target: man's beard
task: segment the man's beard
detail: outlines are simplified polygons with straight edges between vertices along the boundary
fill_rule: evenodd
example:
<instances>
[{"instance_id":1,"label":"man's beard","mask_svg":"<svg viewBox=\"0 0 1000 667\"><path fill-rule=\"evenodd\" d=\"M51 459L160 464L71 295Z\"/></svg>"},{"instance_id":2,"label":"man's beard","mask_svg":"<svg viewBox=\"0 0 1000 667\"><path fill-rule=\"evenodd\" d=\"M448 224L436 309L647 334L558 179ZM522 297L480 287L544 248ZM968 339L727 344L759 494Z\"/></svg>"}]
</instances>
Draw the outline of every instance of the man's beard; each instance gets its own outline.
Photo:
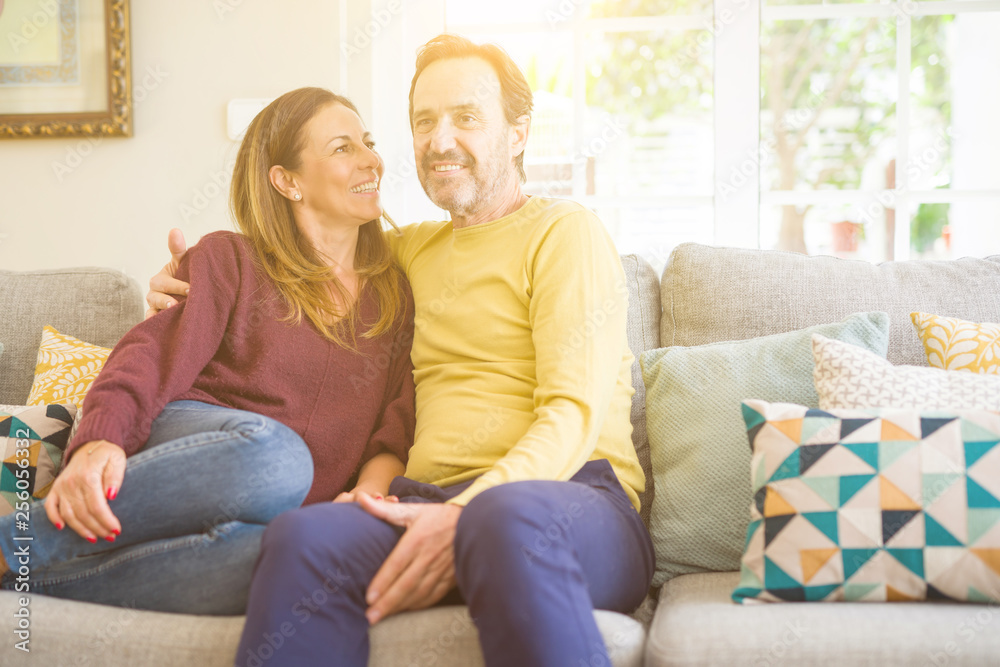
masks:
<instances>
[{"instance_id":1,"label":"man's beard","mask_svg":"<svg viewBox=\"0 0 1000 667\"><path fill-rule=\"evenodd\" d=\"M497 145L484 162L477 161L470 155L459 149L452 150L443 154L429 153L424 156L417 175L426 194L434 204L455 216L468 217L484 207L490 205L499 194L510 177L509 171L514 166L507 161L505 137L500 136ZM468 174L461 177L449 179L456 182L433 182L433 162L442 162L459 164L466 168Z\"/></svg>"}]
</instances>

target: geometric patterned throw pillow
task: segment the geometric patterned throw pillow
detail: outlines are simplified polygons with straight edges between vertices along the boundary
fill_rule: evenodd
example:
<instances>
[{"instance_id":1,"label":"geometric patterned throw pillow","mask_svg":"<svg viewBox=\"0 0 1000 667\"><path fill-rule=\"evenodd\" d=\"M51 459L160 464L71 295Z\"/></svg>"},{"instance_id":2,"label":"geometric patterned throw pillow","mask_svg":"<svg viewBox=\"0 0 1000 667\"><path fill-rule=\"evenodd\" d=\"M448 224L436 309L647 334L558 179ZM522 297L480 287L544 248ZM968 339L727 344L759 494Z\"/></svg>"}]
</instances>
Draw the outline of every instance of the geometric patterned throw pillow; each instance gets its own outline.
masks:
<instances>
[{"instance_id":1,"label":"geometric patterned throw pillow","mask_svg":"<svg viewBox=\"0 0 1000 667\"><path fill-rule=\"evenodd\" d=\"M742 408L753 450L752 467L754 497L739 584L732 596L736 602L779 601L878 601L951 600L1000 604L1000 414L987 411L930 411L883 409L825 411L796 405L746 400Z\"/></svg>"},{"instance_id":2,"label":"geometric patterned throw pillow","mask_svg":"<svg viewBox=\"0 0 1000 667\"><path fill-rule=\"evenodd\" d=\"M812 340L814 365L813 378L821 409L856 408L978 409L1000 411L1000 376L950 371L922 366L896 366L863 348L814 334Z\"/></svg>"},{"instance_id":3,"label":"geometric patterned throw pillow","mask_svg":"<svg viewBox=\"0 0 1000 667\"><path fill-rule=\"evenodd\" d=\"M950 370L962 370L986 374L1000 374L1000 324L992 323L977 323L919 312L913 312L910 316L923 345L929 364L934 367Z\"/></svg>"},{"instance_id":4,"label":"geometric patterned throw pillow","mask_svg":"<svg viewBox=\"0 0 1000 667\"><path fill-rule=\"evenodd\" d=\"M111 349L89 344L67 335L61 334L50 326L45 326L37 358L34 381L28 400L28 405L41 405L55 403L81 405L89 388L103 367Z\"/></svg>"},{"instance_id":5,"label":"geometric patterned throw pillow","mask_svg":"<svg viewBox=\"0 0 1000 667\"><path fill-rule=\"evenodd\" d=\"M0 406L0 441L4 453L3 465L0 475L0 516L11 513L19 499L18 493L22 502L44 498L48 493L59 470L77 410L76 406L55 404L42 406Z\"/></svg>"}]
</instances>

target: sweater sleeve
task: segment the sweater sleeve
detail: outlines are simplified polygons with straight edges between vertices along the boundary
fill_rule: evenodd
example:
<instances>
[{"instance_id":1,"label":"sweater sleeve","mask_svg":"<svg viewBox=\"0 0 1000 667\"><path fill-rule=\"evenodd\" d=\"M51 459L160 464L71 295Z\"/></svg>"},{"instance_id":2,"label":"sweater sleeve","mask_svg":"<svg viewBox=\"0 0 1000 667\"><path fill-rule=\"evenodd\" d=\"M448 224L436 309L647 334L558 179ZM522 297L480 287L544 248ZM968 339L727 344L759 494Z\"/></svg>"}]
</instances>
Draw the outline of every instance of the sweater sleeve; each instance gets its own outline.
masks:
<instances>
[{"instance_id":1,"label":"sweater sleeve","mask_svg":"<svg viewBox=\"0 0 1000 667\"><path fill-rule=\"evenodd\" d=\"M186 253L178 268L177 278L192 284L190 294L176 305L135 326L117 344L85 398L82 419L78 432L66 452L66 462L80 445L96 440L106 440L122 447L128 456L136 453L148 439L153 421L171 400L189 390L200 373L217 352L223 340L239 289L241 261L230 237L208 235Z\"/></svg>"},{"instance_id":2,"label":"sweater sleeve","mask_svg":"<svg viewBox=\"0 0 1000 667\"><path fill-rule=\"evenodd\" d=\"M414 306L411 292L405 279L401 278L404 285L405 308L392 343L385 394L380 415L362 457L361 466L382 451L392 453L403 463L407 462L409 450L413 443L415 424L415 393L411 353L414 331Z\"/></svg>"},{"instance_id":3,"label":"sweater sleeve","mask_svg":"<svg viewBox=\"0 0 1000 667\"><path fill-rule=\"evenodd\" d=\"M627 344L626 332L627 294L620 259L601 222L590 212L580 211L561 218L549 227L528 267L530 286L529 320L535 355L537 387L533 395L535 419L524 435L495 464L449 503L465 506L474 496L498 484L527 480L568 480L587 462L595 449L614 393Z\"/></svg>"}]
</instances>

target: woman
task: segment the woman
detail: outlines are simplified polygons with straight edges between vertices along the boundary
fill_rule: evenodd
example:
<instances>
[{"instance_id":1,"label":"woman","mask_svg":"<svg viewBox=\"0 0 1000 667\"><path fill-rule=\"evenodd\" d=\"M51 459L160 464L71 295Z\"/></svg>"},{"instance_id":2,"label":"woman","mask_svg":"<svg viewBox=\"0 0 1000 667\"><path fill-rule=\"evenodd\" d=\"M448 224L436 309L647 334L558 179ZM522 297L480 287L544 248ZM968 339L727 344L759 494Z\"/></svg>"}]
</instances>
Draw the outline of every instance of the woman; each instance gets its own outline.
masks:
<instances>
[{"instance_id":1,"label":"woman","mask_svg":"<svg viewBox=\"0 0 1000 667\"><path fill-rule=\"evenodd\" d=\"M244 611L251 574L265 525L280 512L320 501L350 502L361 491L381 500L392 478L400 474L414 433L414 400L410 349L413 327L412 295L383 237L378 186L381 165L370 136L350 101L325 90L305 87L278 98L253 120L239 150L229 202L240 233L218 232L208 235L183 258L177 272L197 285L182 302L133 328L117 345L87 396L79 429L66 451L64 468L44 501L31 506L31 591L60 597L164 611L234 615ZM0 519L0 552L8 563L15 551L13 514ZM15 587L9 572L2 587Z\"/></svg>"}]
</instances>

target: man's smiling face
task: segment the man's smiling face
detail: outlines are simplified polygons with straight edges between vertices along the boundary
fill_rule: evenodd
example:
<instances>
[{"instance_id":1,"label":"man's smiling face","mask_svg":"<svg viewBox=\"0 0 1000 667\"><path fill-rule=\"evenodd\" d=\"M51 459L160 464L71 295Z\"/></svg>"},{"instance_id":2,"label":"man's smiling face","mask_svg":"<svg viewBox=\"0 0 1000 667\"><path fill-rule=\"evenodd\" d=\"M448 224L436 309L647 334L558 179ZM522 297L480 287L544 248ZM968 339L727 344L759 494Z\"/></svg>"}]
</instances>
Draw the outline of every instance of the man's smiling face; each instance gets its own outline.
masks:
<instances>
[{"instance_id":1,"label":"man's smiling face","mask_svg":"<svg viewBox=\"0 0 1000 667\"><path fill-rule=\"evenodd\" d=\"M500 82L491 65L477 56L441 60L430 64L420 75L414 88L412 121L415 158L419 180L431 202L455 215L467 217L488 206L517 175L511 147L511 127L505 118L501 100Z\"/></svg>"}]
</instances>

